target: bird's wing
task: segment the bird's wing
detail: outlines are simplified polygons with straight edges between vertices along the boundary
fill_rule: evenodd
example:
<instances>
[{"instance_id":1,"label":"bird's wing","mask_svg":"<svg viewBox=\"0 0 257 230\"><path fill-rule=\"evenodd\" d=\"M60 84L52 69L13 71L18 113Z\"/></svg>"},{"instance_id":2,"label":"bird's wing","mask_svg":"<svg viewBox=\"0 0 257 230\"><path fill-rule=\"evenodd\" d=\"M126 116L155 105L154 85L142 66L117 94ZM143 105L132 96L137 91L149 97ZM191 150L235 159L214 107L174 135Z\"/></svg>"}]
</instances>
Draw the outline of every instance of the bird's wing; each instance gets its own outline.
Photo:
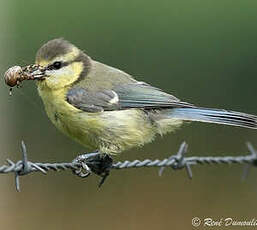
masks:
<instances>
[{"instance_id":1,"label":"bird's wing","mask_svg":"<svg viewBox=\"0 0 257 230\"><path fill-rule=\"evenodd\" d=\"M194 106L190 104L185 102L180 101L180 100L172 95L168 94L164 92L160 89L152 86L143 82L139 82L135 83L132 83L121 85L115 87L114 90L116 92L119 97L119 103L122 109L123 108L133 108L156 109L167 108L178 107L190 107Z\"/></svg>"},{"instance_id":2,"label":"bird's wing","mask_svg":"<svg viewBox=\"0 0 257 230\"><path fill-rule=\"evenodd\" d=\"M117 95L114 91L108 90L97 91L95 92L89 91L84 88L80 87L76 87L69 90L67 94L67 102L79 109L88 112L99 112L107 110L118 110L119 108L118 104L114 102L116 101Z\"/></svg>"},{"instance_id":3,"label":"bird's wing","mask_svg":"<svg viewBox=\"0 0 257 230\"><path fill-rule=\"evenodd\" d=\"M119 85L115 87L111 90L105 90L93 92L87 90L83 88L74 88L70 90L67 95L67 101L75 107L84 111L91 112L109 111L133 108L148 109L154 109L190 107L195 107L191 104L187 103L181 101L175 97L145 83L140 83L132 83Z\"/></svg>"}]
</instances>

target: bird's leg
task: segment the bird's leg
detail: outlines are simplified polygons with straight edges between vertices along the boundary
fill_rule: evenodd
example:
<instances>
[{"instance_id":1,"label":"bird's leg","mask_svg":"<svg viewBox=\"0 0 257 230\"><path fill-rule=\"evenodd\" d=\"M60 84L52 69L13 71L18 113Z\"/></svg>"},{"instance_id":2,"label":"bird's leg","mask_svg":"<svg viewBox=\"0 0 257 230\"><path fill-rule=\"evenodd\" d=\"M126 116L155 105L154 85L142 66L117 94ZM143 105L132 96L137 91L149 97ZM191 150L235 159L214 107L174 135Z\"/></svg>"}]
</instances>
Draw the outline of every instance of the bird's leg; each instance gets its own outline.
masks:
<instances>
[{"instance_id":1,"label":"bird's leg","mask_svg":"<svg viewBox=\"0 0 257 230\"><path fill-rule=\"evenodd\" d=\"M80 155L74 159L73 163L80 163L82 167L76 170L74 170L74 173L79 176L84 178L90 175L92 172L102 177L102 178L99 184L99 187L103 184L105 180L108 176L113 162L112 158L107 154L105 154L98 152L93 152L95 153L84 154Z\"/></svg>"}]
</instances>

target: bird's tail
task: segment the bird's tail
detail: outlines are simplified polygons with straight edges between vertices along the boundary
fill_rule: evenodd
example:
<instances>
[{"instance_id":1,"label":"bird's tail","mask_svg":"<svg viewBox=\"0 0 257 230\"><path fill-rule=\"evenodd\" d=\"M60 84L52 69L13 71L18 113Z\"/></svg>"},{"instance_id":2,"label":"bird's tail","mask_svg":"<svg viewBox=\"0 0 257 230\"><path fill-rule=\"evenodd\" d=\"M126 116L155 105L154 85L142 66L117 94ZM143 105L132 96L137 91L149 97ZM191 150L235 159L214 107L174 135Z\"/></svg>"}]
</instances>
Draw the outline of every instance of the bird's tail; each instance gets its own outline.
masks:
<instances>
[{"instance_id":1,"label":"bird's tail","mask_svg":"<svg viewBox=\"0 0 257 230\"><path fill-rule=\"evenodd\" d=\"M257 129L257 116L244 113L224 110L217 109L203 108L176 108L171 110L171 111L172 112L168 114L173 118L175 118L187 121L197 121L211 123L223 124L228 125L237 126L254 129Z\"/></svg>"}]
</instances>

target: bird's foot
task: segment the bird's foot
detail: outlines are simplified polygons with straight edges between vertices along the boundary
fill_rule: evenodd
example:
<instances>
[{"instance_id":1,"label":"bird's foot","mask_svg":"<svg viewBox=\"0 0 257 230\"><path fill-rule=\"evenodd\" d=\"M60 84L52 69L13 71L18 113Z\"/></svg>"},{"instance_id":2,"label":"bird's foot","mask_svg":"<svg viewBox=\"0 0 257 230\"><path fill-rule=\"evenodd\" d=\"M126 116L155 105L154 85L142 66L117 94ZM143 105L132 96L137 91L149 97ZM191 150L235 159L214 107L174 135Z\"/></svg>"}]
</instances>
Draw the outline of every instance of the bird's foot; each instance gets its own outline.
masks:
<instances>
[{"instance_id":1,"label":"bird's foot","mask_svg":"<svg viewBox=\"0 0 257 230\"><path fill-rule=\"evenodd\" d=\"M73 171L74 173L80 177L84 178L88 176L92 173L94 173L102 177L102 178L99 184L99 188L102 185L108 176L113 162L112 158L107 154L103 154L99 152L94 152L96 153L82 154L75 158L73 162L81 164L80 168Z\"/></svg>"}]
</instances>

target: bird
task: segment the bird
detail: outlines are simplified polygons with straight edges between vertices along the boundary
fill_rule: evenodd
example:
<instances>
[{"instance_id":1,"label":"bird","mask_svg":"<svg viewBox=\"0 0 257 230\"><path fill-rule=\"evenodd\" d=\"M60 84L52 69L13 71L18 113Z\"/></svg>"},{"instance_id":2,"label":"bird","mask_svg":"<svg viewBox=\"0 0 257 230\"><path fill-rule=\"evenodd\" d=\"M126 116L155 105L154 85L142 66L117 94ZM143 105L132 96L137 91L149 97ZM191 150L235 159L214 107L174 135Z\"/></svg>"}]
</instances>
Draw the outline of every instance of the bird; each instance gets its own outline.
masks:
<instances>
[{"instance_id":1,"label":"bird","mask_svg":"<svg viewBox=\"0 0 257 230\"><path fill-rule=\"evenodd\" d=\"M57 38L47 42L37 51L34 68L31 74L37 77L37 84L38 92L43 102L47 115L55 126L65 134L85 147L89 150L98 150L101 154L114 155L135 147L139 147L153 141L157 135L163 135L176 130L185 122L195 121L243 127L253 129L257 129L257 116L249 114L221 109L206 108L182 101L176 97L160 89L142 81L138 81L131 75L123 71L94 60L83 51L68 41L62 38Z\"/></svg>"}]
</instances>

